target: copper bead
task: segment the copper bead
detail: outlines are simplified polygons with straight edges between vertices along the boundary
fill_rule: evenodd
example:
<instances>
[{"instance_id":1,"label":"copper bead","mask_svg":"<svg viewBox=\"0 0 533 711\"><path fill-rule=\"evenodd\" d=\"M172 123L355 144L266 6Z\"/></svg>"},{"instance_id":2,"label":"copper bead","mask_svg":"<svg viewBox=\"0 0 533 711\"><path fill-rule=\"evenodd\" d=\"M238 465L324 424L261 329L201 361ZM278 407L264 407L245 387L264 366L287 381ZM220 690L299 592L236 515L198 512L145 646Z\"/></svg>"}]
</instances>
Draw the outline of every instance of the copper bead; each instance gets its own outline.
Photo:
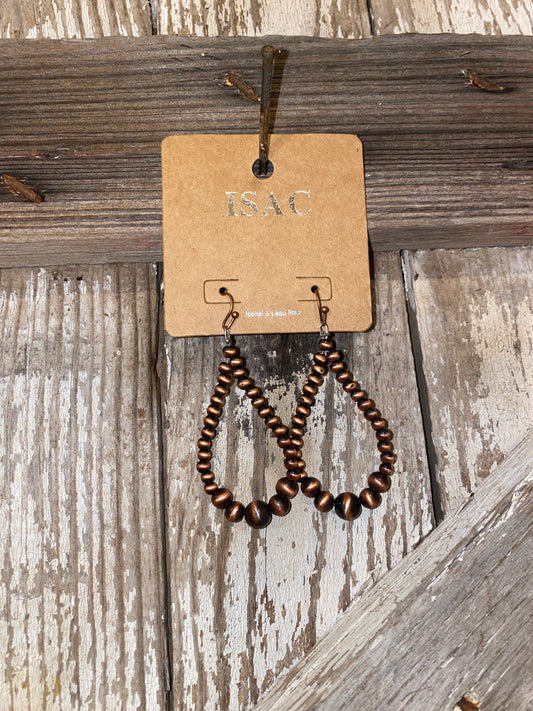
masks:
<instances>
[{"instance_id":1,"label":"copper bead","mask_svg":"<svg viewBox=\"0 0 533 711\"><path fill-rule=\"evenodd\" d=\"M313 357L313 361L317 364L325 366L327 363L327 356L319 352L316 352Z\"/></svg>"},{"instance_id":2,"label":"copper bead","mask_svg":"<svg viewBox=\"0 0 533 711\"><path fill-rule=\"evenodd\" d=\"M322 491L314 497L314 504L317 509L322 512L329 512L334 506L334 497L332 493L328 491Z\"/></svg>"},{"instance_id":3,"label":"copper bead","mask_svg":"<svg viewBox=\"0 0 533 711\"><path fill-rule=\"evenodd\" d=\"M308 497L313 498L321 492L321 484L319 480L313 477L306 477L300 481L300 487L303 494Z\"/></svg>"},{"instance_id":4,"label":"copper bead","mask_svg":"<svg viewBox=\"0 0 533 711\"><path fill-rule=\"evenodd\" d=\"M292 506L290 501L286 497L276 494L270 498L269 503L269 507L272 513L277 516L281 517L287 515L290 511Z\"/></svg>"},{"instance_id":5,"label":"copper bead","mask_svg":"<svg viewBox=\"0 0 533 711\"><path fill-rule=\"evenodd\" d=\"M227 345L223 348L223 355L230 358L237 357L240 355L240 349L232 343Z\"/></svg>"},{"instance_id":6,"label":"copper bead","mask_svg":"<svg viewBox=\"0 0 533 711\"><path fill-rule=\"evenodd\" d=\"M231 503L233 498L232 494L230 490L226 488L219 488L213 492L212 497L212 503L216 508L223 509Z\"/></svg>"},{"instance_id":7,"label":"copper bead","mask_svg":"<svg viewBox=\"0 0 533 711\"><path fill-rule=\"evenodd\" d=\"M328 337L320 340L318 346L320 350L324 350L328 351L335 347L335 342L332 338Z\"/></svg>"},{"instance_id":8,"label":"copper bead","mask_svg":"<svg viewBox=\"0 0 533 711\"><path fill-rule=\"evenodd\" d=\"M233 523L240 522L244 516L245 508L242 503L237 501L232 501L226 508L224 514L227 520Z\"/></svg>"},{"instance_id":9,"label":"copper bead","mask_svg":"<svg viewBox=\"0 0 533 711\"><path fill-rule=\"evenodd\" d=\"M338 495L335 499L335 510L337 514L341 519L350 521L355 519L361 514L361 503L358 497L354 494L350 492L345 492Z\"/></svg>"},{"instance_id":10,"label":"copper bead","mask_svg":"<svg viewBox=\"0 0 533 711\"><path fill-rule=\"evenodd\" d=\"M381 463L379 467L379 473L389 476L393 474L393 468L392 463Z\"/></svg>"},{"instance_id":11,"label":"copper bead","mask_svg":"<svg viewBox=\"0 0 533 711\"><path fill-rule=\"evenodd\" d=\"M213 481L210 482L204 485L204 490L207 494L211 495L212 494L218 489L218 485Z\"/></svg>"},{"instance_id":12,"label":"copper bead","mask_svg":"<svg viewBox=\"0 0 533 711\"><path fill-rule=\"evenodd\" d=\"M269 525L272 519L272 513L267 503L260 500L254 500L247 505L245 509L245 518L248 525L255 529L262 529Z\"/></svg>"},{"instance_id":13,"label":"copper bead","mask_svg":"<svg viewBox=\"0 0 533 711\"><path fill-rule=\"evenodd\" d=\"M294 498L297 494L299 489L297 484L293 481L287 477L281 477L276 484L276 492L280 495L286 498Z\"/></svg>"},{"instance_id":14,"label":"copper bead","mask_svg":"<svg viewBox=\"0 0 533 711\"><path fill-rule=\"evenodd\" d=\"M384 493L389 490L391 485L391 481L390 477L385 474L378 472L374 472L368 476L368 484L371 489L375 491L380 493Z\"/></svg>"},{"instance_id":15,"label":"copper bead","mask_svg":"<svg viewBox=\"0 0 533 711\"><path fill-rule=\"evenodd\" d=\"M373 509L377 508L380 504L382 499L380 493L377 492L369 488L365 488L360 492L359 497L362 505L369 509Z\"/></svg>"}]
</instances>

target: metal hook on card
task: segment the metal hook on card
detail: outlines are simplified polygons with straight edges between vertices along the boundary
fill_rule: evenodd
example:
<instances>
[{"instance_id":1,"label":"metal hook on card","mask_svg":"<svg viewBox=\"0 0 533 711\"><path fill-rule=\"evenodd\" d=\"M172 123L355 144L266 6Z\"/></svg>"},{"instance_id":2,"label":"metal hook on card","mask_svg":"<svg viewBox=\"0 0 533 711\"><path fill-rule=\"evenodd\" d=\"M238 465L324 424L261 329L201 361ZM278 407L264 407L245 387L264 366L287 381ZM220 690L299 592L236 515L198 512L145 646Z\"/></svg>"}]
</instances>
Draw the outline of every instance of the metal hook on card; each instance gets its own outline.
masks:
<instances>
[{"instance_id":1,"label":"metal hook on card","mask_svg":"<svg viewBox=\"0 0 533 711\"><path fill-rule=\"evenodd\" d=\"M323 305L320 295L318 285L311 286L311 290L315 295L317 302L320 320L320 335L324 336L329 334L329 328L327 324L327 315L329 311L328 307Z\"/></svg>"},{"instance_id":2,"label":"metal hook on card","mask_svg":"<svg viewBox=\"0 0 533 711\"><path fill-rule=\"evenodd\" d=\"M239 317L239 313L234 309L234 299L231 293L224 286L220 290L220 294L227 296L230 300L230 308L222 323L222 327L224 331L224 335L226 342L230 342L231 338L230 330L235 321Z\"/></svg>"},{"instance_id":3,"label":"metal hook on card","mask_svg":"<svg viewBox=\"0 0 533 711\"><path fill-rule=\"evenodd\" d=\"M254 163L252 167L254 175L258 178L265 179L272 175L274 168L272 162L268 159L269 143L270 113L272 101L272 85L274 56L280 52L271 45L267 45L262 48L262 80L260 114L259 145L259 157Z\"/></svg>"}]
</instances>

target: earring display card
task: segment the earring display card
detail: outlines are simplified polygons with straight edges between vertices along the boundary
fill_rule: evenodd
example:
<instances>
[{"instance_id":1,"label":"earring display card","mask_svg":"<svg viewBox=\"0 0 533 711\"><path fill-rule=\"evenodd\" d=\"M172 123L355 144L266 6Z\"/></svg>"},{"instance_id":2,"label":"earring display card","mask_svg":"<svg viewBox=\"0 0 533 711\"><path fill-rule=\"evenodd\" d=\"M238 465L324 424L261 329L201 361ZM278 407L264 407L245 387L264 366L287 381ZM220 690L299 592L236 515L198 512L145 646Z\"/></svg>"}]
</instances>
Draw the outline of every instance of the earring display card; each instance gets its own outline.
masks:
<instances>
[{"instance_id":1,"label":"earring display card","mask_svg":"<svg viewBox=\"0 0 533 711\"><path fill-rule=\"evenodd\" d=\"M256 135L194 135L166 137L162 145L165 321L166 331L173 336L221 335L222 322L228 311L228 298L219 291L225 287L233 294L239 316L232 328L232 334L249 334L317 331L320 322L312 286L318 285L323 303L329 306L328 323L332 331L365 331L371 326L372 318L362 145L357 136L342 134L271 135L269 157L275 169L268 179L255 178L251 168L258 155L258 140Z\"/></svg>"}]
</instances>

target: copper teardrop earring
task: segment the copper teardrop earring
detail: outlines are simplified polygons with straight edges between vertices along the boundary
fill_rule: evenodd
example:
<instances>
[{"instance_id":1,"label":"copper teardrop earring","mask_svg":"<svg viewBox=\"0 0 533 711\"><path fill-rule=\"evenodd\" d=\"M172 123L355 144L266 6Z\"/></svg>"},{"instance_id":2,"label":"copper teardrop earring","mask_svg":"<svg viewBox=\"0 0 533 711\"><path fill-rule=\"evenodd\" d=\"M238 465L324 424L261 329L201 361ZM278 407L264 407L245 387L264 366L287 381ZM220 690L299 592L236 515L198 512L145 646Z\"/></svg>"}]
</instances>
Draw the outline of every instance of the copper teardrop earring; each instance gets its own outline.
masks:
<instances>
[{"instance_id":1,"label":"copper teardrop earring","mask_svg":"<svg viewBox=\"0 0 533 711\"><path fill-rule=\"evenodd\" d=\"M299 473L302 469L297 456L290 458L291 465L286 476L279 479L276 485L276 492L268 502L257 500L252 501L245 507L241 502L234 500L232 492L227 488L218 486L211 467L212 457L212 445L227 397L234 382L244 392L272 435L276 437L278 446L285 451L291 446L290 430L275 413L261 389L250 376L245 360L230 331L233 324L240 314L234 309L234 299L229 291L224 288L219 292L230 299L230 308L222 324L225 341L223 354L226 359L219 364L217 381L204 419L198 446L198 461L196 466L207 494L211 495L211 501L216 508L223 509L227 520L234 523L240 522L243 518L252 528L261 529L269 525L273 515L284 516L288 514L291 508L291 500L298 492L297 478L291 476L293 459L296 461L296 467Z\"/></svg>"},{"instance_id":2,"label":"copper teardrop earring","mask_svg":"<svg viewBox=\"0 0 533 711\"><path fill-rule=\"evenodd\" d=\"M335 497L331 492L323 490L321 482L315 477L303 477L300 482L300 487L303 494L314 499L314 504L317 509L324 512L334 509L338 516L345 520L353 520L359 516L363 506L370 509L378 508L382 500L382 494L389 490L396 456L392 442L393 433L388 428L388 424L367 393L353 377L346 364L342 352L337 349L335 341L327 325L328 308L322 304L318 287L313 285L312 290L316 297L320 320L320 334L317 352L314 356L313 372L319 364L321 378L329 368L345 391L351 398L370 424L375 433L380 459L379 469L368 476L368 486L362 489L358 495L351 492L344 492ZM301 394L300 403L305 395Z\"/></svg>"}]
</instances>

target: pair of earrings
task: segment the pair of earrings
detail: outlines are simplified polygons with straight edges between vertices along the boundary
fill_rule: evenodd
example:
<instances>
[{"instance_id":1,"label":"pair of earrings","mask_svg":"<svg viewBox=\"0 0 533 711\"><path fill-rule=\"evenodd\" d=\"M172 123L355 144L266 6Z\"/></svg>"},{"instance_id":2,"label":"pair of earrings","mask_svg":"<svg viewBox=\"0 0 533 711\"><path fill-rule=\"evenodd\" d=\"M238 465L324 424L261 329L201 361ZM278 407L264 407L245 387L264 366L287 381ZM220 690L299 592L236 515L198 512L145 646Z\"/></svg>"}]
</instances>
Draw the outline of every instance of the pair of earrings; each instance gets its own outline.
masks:
<instances>
[{"instance_id":1,"label":"pair of earrings","mask_svg":"<svg viewBox=\"0 0 533 711\"><path fill-rule=\"evenodd\" d=\"M230 332L231 327L239 314L234 309L234 299L227 289L220 290L230 299L230 309L222 324L226 344L223 349L224 360L218 366L219 373L214 391L209 403L198 443L198 461L196 466L206 491L215 507L223 510L228 521L235 523L244 519L253 528L260 529L269 525L273 515L284 516L291 511L291 500L301 490L304 495L313 499L315 507L322 512L334 510L341 519L352 520L359 516L363 506L372 510L380 505L382 496L390 487L395 457L391 431L374 402L355 380L345 364L342 352L338 350L327 324L328 307L322 305L318 287L311 288L316 297L320 318L320 333L317 352L313 356L313 365L301 392L290 427L286 426L276 414L261 389L250 376L245 359ZM306 422L328 369L332 372L374 430L380 458L379 469L368 476L368 486L357 495L350 492L341 493L337 496L322 488L321 481L307 474L302 454ZM269 501L253 500L246 506L234 499L231 490L217 485L211 467L213 442L227 396L234 381L244 392L283 452L286 474L276 482L276 492Z\"/></svg>"}]
</instances>

